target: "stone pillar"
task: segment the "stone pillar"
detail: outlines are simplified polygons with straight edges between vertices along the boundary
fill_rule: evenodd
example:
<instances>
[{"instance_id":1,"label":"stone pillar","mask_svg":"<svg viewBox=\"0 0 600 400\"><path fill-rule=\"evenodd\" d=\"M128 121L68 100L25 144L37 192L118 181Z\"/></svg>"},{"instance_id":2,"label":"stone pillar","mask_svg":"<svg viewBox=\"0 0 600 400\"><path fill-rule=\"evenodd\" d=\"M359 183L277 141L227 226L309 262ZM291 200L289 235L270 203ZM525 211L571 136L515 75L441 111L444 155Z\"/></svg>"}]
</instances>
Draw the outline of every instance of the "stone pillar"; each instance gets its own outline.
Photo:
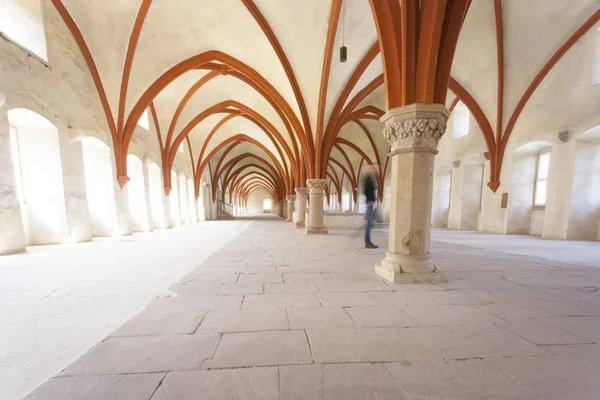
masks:
<instances>
[{"instance_id":1,"label":"stone pillar","mask_svg":"<svg viewBox=\"0 0 600 400\"><path fill-rule=\"evenodd\" d=\"M593 199L597 189L577 191L578 182L590 182L582 178L590 173L589 169L590 165L584 162L585 157L576 157L577 142L572 136L564 142L555 140L552 145L548 179L547 196L547 201L544 212L542 238L549 239L593 240L595 236L579 236L586 231L582 227L588 224L580 222L593 220L593 213L587 213L595 208L593 202L590 204L588 199ZM584 185L591 189L594 185ZM571 195L576 196L574 200Z\"/></svg>"},{"instance_id":2,"label":"stone pillar","mask_svg":"<svg viewBox=\"0 0 600 400\"><path fill-rule=\"evenodd\" d=\"M9 126L7 113L9 108L0 102L0 255L17 253L25 251L25 236L19 198L18 200L14 168L12 158Z\"/></svg>"},{"instance_id":3,"label":"stone pillar","mask_svg":"<svg viewBox=\"0 0 600 400\"><path fill-rule=\"evenodd\" d=\"M67 134L66 129L59 131L59 143L60 147L64 192L66 214L68 230L68 241L73 243L89 241L92 239L92 233L91 222L88 204L83 159L83 151L81 139L84 137L84 132L76 129L69 129Z\"/></svg>"},{"instance_id":4,"label":"stone pillar","mask_svg":"<svg viewBox=\"0 0 600 400\"><path fill-rule=\"evenodd\" d=\"M286 197L287 203L286 222L291 222L293 221L294 203L296 199L296 195L287 195Z\"/></svg>"},{"instance_id":5,"label":"stone pillar","mask_svg":"<svg viewBox=\"0 0 600 400\"><path fill-rule=\"evenodd\" d=\"M437 283L446 281L445 275L439 270L430 258L429 250L434 161L436 142L445 132L447 119L449 114L445 106L437 104L412 104L388 111L380 120L385 124L383 135L391 145L391 205L388 250L384 259L376 265L375 271L386 280L397 283Z\"/></svg>"},{"instance_id":6,"label":"stone pillar","mask_svg":"<svg viewBox=\"0 0 600 400\"><path fill-rule=\"evenodd\" d=\"M171 202L170 204L171 199L170 196L166 195L164 191L163 190L163 195L164 217L164 224L163 229L168 229L173 228L173 222L171 208ZM170 187L168 190L170 191ZM211 218L212 220L212 216L211 214Z\"/></svg>"},{"instance_id":7,"label":"stone pillar","mask_svg":"<svg viewBox=\"0 0 600 400\"><path fill-rule=\"evenodd\" d=\"M159 221L155 221L153 215L152 210L153 206L152 201L150 187L150 176L149 169L150 161L145 157L143 164L143 170L144 188L146 205L146 226L144 226L144 230L151 231L154 229L159 227Z\"/></svg>"},{"instance_id":8,"label":"stone pillar","mask_svg":"<svg viewBox=\"0 0 600 400\"><path fill-rule=\"evenodd\" d=\"M121 189L119 182L115 182L115 198L116 220L116 233L119 235L130 235L133 233L132 220L129 208L129 185L126 183Z\"/></svg>"},{"instance_id":9,"label":"stone pillar","mask_svg":"<svg viewBox=\"0 0 600 400\"><path fill-rule=\"evenodd\" d=\"M323 224L324 210L324 199L326 184L326 180L322 179L307 179L307 185L309 189L309 210L308 221L306 221L306 234L327 234L329 229Z\"/></svg>"},{"instance_id":10,"label":"stone pillar","mask_svg":"<svg viewBox=\"0 0 600 400\"><path fill-rule=\"evenodd\" d=\"M295 226L297 228L304 228L306 224L305 217L306 212L306 208L308 193L308 188L295 188L296 196L296 204L297 220Z\"/></svg>"}]
</instances>

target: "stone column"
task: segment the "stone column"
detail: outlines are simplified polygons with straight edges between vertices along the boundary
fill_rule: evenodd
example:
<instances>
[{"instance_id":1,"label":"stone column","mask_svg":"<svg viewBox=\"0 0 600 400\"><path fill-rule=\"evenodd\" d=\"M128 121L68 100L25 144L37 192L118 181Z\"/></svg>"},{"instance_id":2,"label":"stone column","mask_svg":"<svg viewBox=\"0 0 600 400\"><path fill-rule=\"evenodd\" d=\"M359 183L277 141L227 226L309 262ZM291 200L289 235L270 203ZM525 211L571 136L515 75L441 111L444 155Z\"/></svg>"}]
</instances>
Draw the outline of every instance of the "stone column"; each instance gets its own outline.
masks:
<instances>
[{"instance_id":1,"label":"stone column","mask_svg":"<svg viewBox=\"0 0 600 400\"><path fill-rule=\"evenodd\" d=\"M323 224L324 212L324 199L326 184L326 180L322 179L307 179L307 185L309 189L309 210L308 221L306 221L306 234L327 234L329 229Z\"/></svg>"},{"instance_id":2,"label":"stone column","mask_svg":"<svg viewBox=\"0 0 600 400\"><path fill-rule=\"evenodd\" d=\"M25 251L25 236L19 198L18 200L14 168L12 158L9 126L7 113L8 109L7 105L2 104L0 99L0 255L17 253Z\"/></svg>"},{"instance_id":3,"label":"stone column","mask_svg":"<svg viewBox=\"0 0 600 400\"><path fill-rule=\"evenodd\" d=\"M118 235L130 235L133 233L132 220L129 207L129 186L127 182L121 189L119 182L115 181L114 189L115 191L116 220L117 224L116 229Z\"/></svg>"},{"instance_id":4,"label":"stone column","mask_svg":"<svg viewBox=\"0 0 600 400\"><path fill-rule=\"evenodd\" d=\"M68 229L68 241L73 243L89 241L92 239L92 232L90 215L88 205L83 159L83 151L81 139L84 137L84 132L76 129L69 129L59 130L59 142L61 153L61 163L63 176L63 180L66 214Z\"/></svg>"},{"instance_id":5,"label":"stone column","mask_svg":"<svg viewBox=\"0 0 600 400\"><path fill-rule=\"evenodd\" d=\"M150 174L149 169L150 161L146 158L144 158L143 167L144 190L145 194L146 208L146 213L145 230L150 231L154 229L159 227L159 221L155 221L153 216L152 209L152 201L150 189Z\"/></svg>"},{"instance_id":6,"label":"stone column","mask_svg":"<svg viewBox=\"0 0 600 400\"><path fill-rule=\"evenodd\" d=\"M430 258L429 250L434 161L436 142L445 132L447 119L449 114L445 106L437 104L412 104L388 111L380 120L385 124L383 135L391 145L391 205L388 250L384 259L376 265L375 271L385 279L397 283L437 283L446 281L445 275L439 270Z\"/></svg>"},{"instance_id":7,"label":"stone column","mask_svg":"<svg viewBox=\"0 0 600 400\"><path fill-rule=\"evenodd\" d=\"M296 199L296 195L288 195L286 196L287 204L287 209L286 222L292 222L293 220L294 204Z\"/></svg>"},{"instance_id":8,"label":"stone column","mask_svg":"<svg viewBox=\"0 0 600 400\"><path fill-rule=\"evenodd\" d=\"M167 229L173 228L173 218L171 210L171 199L169 195L167 195L163 190L163 195L164 217L164 222L162 227L160 228ZM165 190L172 190L169 188L165 188Z\"/></svg>"},{"instance_id":9,"label":"stone column","mask_svg":"<svg viewBox=\"0 0 600 400\"><path fill-rule=\"evenodd\" d=\"M306 206L308 194L308 188L295 188L296 196L296 204L297 220L295 226L297 228L304 228L306 224L305 222Z\"/></svg>"}]
</instances>

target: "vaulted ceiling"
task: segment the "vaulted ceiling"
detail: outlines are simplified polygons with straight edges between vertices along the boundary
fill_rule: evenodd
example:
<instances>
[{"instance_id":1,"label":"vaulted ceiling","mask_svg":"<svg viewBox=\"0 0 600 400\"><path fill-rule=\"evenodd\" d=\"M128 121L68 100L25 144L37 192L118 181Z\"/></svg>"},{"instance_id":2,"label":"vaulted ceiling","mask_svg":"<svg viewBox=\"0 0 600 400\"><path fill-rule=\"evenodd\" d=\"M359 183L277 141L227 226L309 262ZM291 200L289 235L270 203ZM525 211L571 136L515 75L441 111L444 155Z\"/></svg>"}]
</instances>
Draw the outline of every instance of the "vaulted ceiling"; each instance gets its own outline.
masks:
<instances>
[{"instance_id":1,"label":"vaulted ceiling","mask_svg":"<svg viewBox=\"0 0 600 400\"><path fill-rule=\"evenodd\" d=\"M183 155L177 151L180 141L189 145L197 181L206 170L231 190L256 183L278 198L293 192L294 186L302 186L307 176L319 175L304 165L307 152L320 152L320 144L328 134L335 138L326 175L338 193L345 181L354 187L362 164L369 162L379 164L383 175L389 146L380 133L383 125L377 120L386 110L382 62L371 8L368 0L154 0L51 0L78 41L99 91L114 141L125 150L137 120L148 104L166 161ZM470 108L482 132L477 149L499 152L503 136L508 140L512 130L552 129L557 120L571 122L569 114L540 118L533 111L539 108L559 109L565 101L581 101L587 94L571 94L564 74L540 77L553 88L543 96L524 98L539 75L571 36L582 30L567 50L598 23L600 0L477 0L472 2L459 39L453 65L450 89ZM348 47L348 62L341 63L337 54L343 43ZM455 94L450 94L446 106L456 105ZM591 108L578 113L576 119L593 112ZM554 93L569 93L566 99Z\"/></svg>"}]
</instances>

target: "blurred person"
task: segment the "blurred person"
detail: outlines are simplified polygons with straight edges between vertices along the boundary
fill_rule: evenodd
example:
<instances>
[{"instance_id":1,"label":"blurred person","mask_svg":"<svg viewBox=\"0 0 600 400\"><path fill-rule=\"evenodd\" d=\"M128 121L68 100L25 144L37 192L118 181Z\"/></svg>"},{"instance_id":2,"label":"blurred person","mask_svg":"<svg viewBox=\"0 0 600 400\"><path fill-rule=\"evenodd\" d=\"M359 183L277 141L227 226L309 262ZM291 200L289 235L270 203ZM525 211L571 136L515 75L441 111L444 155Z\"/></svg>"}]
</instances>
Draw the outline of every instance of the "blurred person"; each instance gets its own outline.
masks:
<instances>
[{"instance_id":1,"label":"blurred person","mask_svg":"<svg viewBox=\"0 0 600 400\"><path fill-rule=\"evenodd\" d=\"M372 249L378 248L379 247L371 242L371 231L374 221L374 207L377 197L377 189L375 173L377 168L373 165L368 165L365 169L365 173L363 179L363 186L362 184L363 193L366 198L366 208L365 217L366 221L364 238L365 248Z\"/></svg>"}]
</instances>

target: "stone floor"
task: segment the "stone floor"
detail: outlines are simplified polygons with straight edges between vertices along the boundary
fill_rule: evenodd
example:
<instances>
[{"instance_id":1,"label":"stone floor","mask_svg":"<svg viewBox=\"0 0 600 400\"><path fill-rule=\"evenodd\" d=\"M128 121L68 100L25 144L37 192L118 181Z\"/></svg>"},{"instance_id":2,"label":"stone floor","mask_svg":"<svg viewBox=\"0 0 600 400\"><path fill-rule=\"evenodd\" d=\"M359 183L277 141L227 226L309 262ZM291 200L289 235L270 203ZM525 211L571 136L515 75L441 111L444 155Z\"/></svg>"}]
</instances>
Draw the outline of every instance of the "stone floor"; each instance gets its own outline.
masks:
<instances>
[{"instance_id":1,"label":"stone floor","mask_svg":"<svg viewBox=\"0 0 600 400\"><path fill-rule=\"evenodd\" d=\"M518 255L533 256L566 263L600 267L600 245L597 241L546 240L537 236L488 234L469 231L461 231L442 229L432 229L432 240L491 250L495 250Z\"/></svg>"},{"instance_id":2,"label":"stone floor","mask_svg":"<svg viewBox=\"0 0 600 400\"><path fill-rule=\"evenodd\" d=\"M434 241L431 249L437 262L450 279L448 285L388 285L372 273L374 262L382 258L386 249L363 250L359 233L335 231L324 237L307 236L282 221L247 221L245 230L203 261L139 313L25 399L48 400L148 400L185 399L282 400L393 399L436 400L596 400L600 389L600 272L597 268ZM385 244L386 231L374 232L376 243ZM224 226L241 222L220 222Z\"/></svg>"},{"instance_id":3,"label":"stone floor","mask_svg":"<svg viewBox=\"0 0 600 400\"><path fill-rule=\"evenodd\" d=\"M208 222L194 226L112 239L97 239L93 242L71 245L36 246L29 248L27 254L0 257L0 400L20 399L80 357L86 351L144 308L152 299L186 274L221 246L243 231L250 222L238 221L227 224Z\"/></svg>"}]
</instances>

